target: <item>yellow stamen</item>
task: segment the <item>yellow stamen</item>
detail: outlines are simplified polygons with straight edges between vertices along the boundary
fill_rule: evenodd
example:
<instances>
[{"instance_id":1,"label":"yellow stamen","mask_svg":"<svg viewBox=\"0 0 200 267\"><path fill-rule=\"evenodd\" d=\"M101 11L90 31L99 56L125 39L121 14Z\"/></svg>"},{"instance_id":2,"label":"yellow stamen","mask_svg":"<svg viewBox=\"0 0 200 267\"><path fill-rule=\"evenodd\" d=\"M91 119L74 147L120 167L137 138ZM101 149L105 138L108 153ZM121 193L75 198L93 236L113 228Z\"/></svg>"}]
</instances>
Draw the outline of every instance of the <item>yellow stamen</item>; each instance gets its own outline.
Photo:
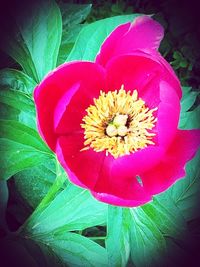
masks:
<instances>
[{"instance_id":1,"label":"yellow stamen","mask_svg":"<svg viewBox=\"0 0 200 267\"><path fill-rule=\"evenodd\" d=\"M118 114L120 115L116 115L113 121L113 124L117 126L125 126L127 122L128 116L129 115L124 115Z\"/></svg>"},{"instance_id":2,"label":"yellow stamen","mask_svg":"<svg viewBox=\"0 0 200 267\"><path fill-rule=\"evenodd\" d=\"M117 136L118 132L118 130L114 125L110 124L106 127L106 134L111 137L113 136Z\"/></svg>"},{"instance_id":3,"label":"yellow stamen","mask_svg":"<svg viewBox=\"0 0 200 267\"><path fill-rule=\"evenodd\" d=\"M135 152L150 145L154 145L153 138L156 134L151 132L151 131L155 125L156 119L152 113L158 108L150 109L147 107L142 99L138 98L138 93L135 89L131 95L131 91L125 92L123 85L119 91L110 91L107 93L101 91L98 99L94 99L94 105L90 105L86 110L87 114L83 119L83 124L80 126L84 129L85 147L80 151L92 148L97 152L106 150L106 155L111 154L116 158L120 156L127 155Z\"/></svg>"},{"instance_id":4,"label":"yellow stamen","mask_svg":"<svg viewBox=\"0 0 200 267\"><path fill-rule=\"evenodd\" d=\"M128 129L126 126L122 125L117 128L118 134L118 135L122 137L127 135Z\"/></svg>"}]
</instances>

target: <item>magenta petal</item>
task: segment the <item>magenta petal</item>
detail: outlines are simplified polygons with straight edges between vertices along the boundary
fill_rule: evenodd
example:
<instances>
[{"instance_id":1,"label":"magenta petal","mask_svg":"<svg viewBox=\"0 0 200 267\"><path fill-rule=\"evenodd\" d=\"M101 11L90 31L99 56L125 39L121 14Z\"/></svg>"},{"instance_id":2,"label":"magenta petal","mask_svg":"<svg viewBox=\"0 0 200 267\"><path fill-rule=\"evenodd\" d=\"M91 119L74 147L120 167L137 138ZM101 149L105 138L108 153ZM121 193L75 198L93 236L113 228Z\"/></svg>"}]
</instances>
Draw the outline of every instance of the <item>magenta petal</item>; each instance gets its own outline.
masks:
<instances>
[{"instance_id":1,"label":"magenta petal","mask_svg":"<svg viewBox=\"0 0 200 267\"><path fill-rule=\"evenodd\" d=\"M99 54L95 61L104 66L108 63L109 60L115 56L117 56L130 53L136 50L154 50L158 49L159 45L164 33L163 28L159 23L147 16L141 16L136 18L133 23L128 23L120 26L115 29L105 41L102 46Z\"/></svg>"},{"instance_id":2,"label":"magenta petal","mask_svg":"<svg viewBox=\"0 0 200 267\"><path fill-rule=\"evenodd\" d=\"M174 89L179 97L180 98L182 97L182 93L180 81L179 80L170 64L164 59L158 51L149 51L146 53L147 52L136 50L138 51L134 51L134 53L131 53L132 55L145 57L150 59L156 62L160 65L160 67L164 69L164 70L162 73L162 80L163 80L170 84Z\"/></svg>"},{"instance_id":3,"label":"magenta petal","mask_svg":"<svg viewBox=\"0 0 200 267\"><path fill-rule=\"evenodd\" d=\"M58 159L63 167L69 175L69 179L74 183L82 187L87 188L92 190L95 185L98 178L102 163L106 153L99 153L95 152L91 149L84 151L80 151L84 146L83 142L84 142L83 134L74 134L72 135L59 137L57 143L56 152Z\"/></svg>"},{"instance_id":4,"label":"magenta petal","mask_svg":"<svg viewBox=\"0 0 200 267\"><path fill-rule=\"evenodd\" d=\"M159 163L165 151L162 147L154 146L147 146L149 147L140 150L134 153L129 154L131 155L123 156L118 158L113 162L113 166L114 166L116 172L122 172L126 177L130 173L133 175L139 175L140 173L152 168L153 167Z\"/></svg>"},{"instance_id":5,"label":"magenta petal","mask_svg":"<svg viewBox=\"0 0 200 267\"><path fill-rule=\"evenodd\" d=\"M155 82L156 83L161 80L166 81L175 91L180 99L182 95L182 91L178 80L174 72L170 71L170 66L168 67L169 64L163 59L163 61L160 60L161 57L156 52L155 56L139 51L135 51L134 53L127 55L120 56L116 57L109 61L106 67L107 75L107 90L114 90L120 88L123 83L126 90L131 90L135 89L139 90L140 96L142 96L144 91L147 91L149 83ZM154 89L154 100L158 95Z\"/></svg>"},{"instance_id":6,"label":"magenta petal","mask_svg":"<svg viewBox=\"0 0 200 267\"><path fill-rule=\"evenodd\" d=\"M153 98L151 97L147 99L153 100L153 102L158 104L160 102L159 93L158 81L162 78L162 74L164 70L157 62L153 60L143 56L127 55L117 57L112 59L106 67L106 71L107 75L106 78L106 82L107 90L113 90L120 89L123 84L126 91L133 91L135 88L139 93L139 97L143 97L143 95L147 90L151 92L154 96ZM152 86L149 90L148 86L151 82ZM149 102L149 106L152 106Z\"/></svg>"},{"instance_id":7,"label":"magenta petal","mask_svg":"<svg viewBox=\"0 0 200 267\"><path fill-rule=\"evenodd\" d=\"M67 105L68 106L72 99L74 95L80 87L80 84L78 83L76 84L74 84L70 89L66 91L58 102L55 108L54 117L54 124L55 132L58 127L61 120L66 110Z\"/></svg>"},{"instance_id":8,"label":"magenta petal","mask_svg":"<svg viewBox=\"0 0 200 267\"><path fill-rule=\"evenodd\" d=\"M55 126L57 127L62 117L65 112L65 106L69 104L73 98L73 94L79 89L86 88L89 92L94 88L102 88L104 81L104 71L102 67L97 64L90 62L74 62L72 63L67 63L62 65L49 74L37 87L34 92L34 98L36 106L37 114L37 119L38 127L42 136L52 150L55 150L57 139L57 135L55 132Z\"/></svg>"},{"instance_id":9,"label":"magenta petal","mask_svg":"<svg viewBox=\"0 0 200 267\"><path fill-rule=\"evenodd\" d=\"M166 147L168 147L172 141L176 134L178 125L180 110L180 102L179 98L173 88L167 83L163 81L160 84L160 99L161 101L158 107L157 119L158 119L156 127L157 135L158 133L158 141L159 145Z\"/></svg>"},{"instance_id":10,"label":"magenta petal","mask_svg":"<svg viewBox=\"0 0 200 267\"><path fill-rule=\"evenodd\" d=\"M125 206L137 206L145 203L151 200L151 195L145 192L144 188L139 183L136 178L131 172L125 171L127 166L124 166L124 170L118 170L114 159L111 155L106 157L104 152L95 152L91 149L84 151L80 151L83 147L83 143L84 139L82 134L75 134L73 135L59 137L56 152L58 158L61 164L68 174L71 181L77 185L90 190L95 197L100 200L114 205Z\"/></svg>"},{"instance_id":11,"label":"magenta petal","mask_svg":"<svg viewBox=\"0 0 200 267\"><path fill-rule=\"evenodd\" d=\"M165 69L165 74L164 72L163 80L164 80L173 87L179 97L180 100L182 96L182 91L180 82L173 69L169 63L156 51L151 55L154 60L158 61Z\"/></svg>"},{"instance_id":12,"label":"magenta petal","mask_svg":"<svg viewBox=\"0 0 200 267\"><path fill-rule=\"evenodd\" d=\"M151 200L151 195L147 193L143 187L141 186L136 177L131 171L127 171L126 168L128 166L123 166L123 168L119 170L116 163L114 158L111 156L106 156L99 172L99 177L91 193L97 198L102 201L107 201L111 204L123 206L129 206L134 203L138 203L138 204L147 202Z\"/></svg>"},{"instance_id":13,"label":"magenta petal","mask_svg":"<svg viewBox=\"0 0 200 267\"><path fill-rule=\"evenodd\" d=\"M98 200L105 203L117 206L126 207L135 207L143 205L152 200L151 198L147 199L140 200L128 199L121 198L110 194L104 193L98 193L91 191L92 195Z\"/></svg>"},{"instance_id":14,"label":"magenta petal","mask_svg":"<svg viewBox=\"0 0 200 267\"><path fill-rule=\"evenodd\" d=\"M178 130L173 142L165 155L157 166L141 174L140 174L145 190L151 194L157 194L165 190L170 186L177 180L185 176L185 167L186 163L194 157L197 150L198 150L200 143L200 130Z\"/></svg>"},{"instance_id":15,"label":"magenta petal","mask_svg":"<svg viewBox=\"0 0 200 267\"><path fill-rule=\"evenodd\" d=\"M63 114L61 111L62 115L63 116L59 116L59 120L57 124L55 126L55 130L56 134L61 135L63 135L75 132L83 132L83 128L81 128L81 123L83 123L83 118L86 114L86 110L93 102L94 98L98 98L99 97L100 91L103 87L103 81L99 81L98 84L93 85L91 89L90 84L87 85L89 86L83 86L83 85L74 93L72 98L71 101L65 104L65 108ZM54 117L57 118L57 116Z\"/></svg>"}]
</instances>

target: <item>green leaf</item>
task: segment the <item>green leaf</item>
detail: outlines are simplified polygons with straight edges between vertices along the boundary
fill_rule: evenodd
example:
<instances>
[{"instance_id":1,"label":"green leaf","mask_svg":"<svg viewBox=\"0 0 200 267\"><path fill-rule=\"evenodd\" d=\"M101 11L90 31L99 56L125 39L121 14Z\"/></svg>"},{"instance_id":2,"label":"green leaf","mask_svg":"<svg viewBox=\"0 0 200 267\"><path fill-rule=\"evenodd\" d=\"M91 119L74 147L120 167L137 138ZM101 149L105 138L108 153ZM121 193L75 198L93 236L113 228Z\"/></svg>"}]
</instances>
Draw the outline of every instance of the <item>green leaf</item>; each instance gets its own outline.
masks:
<instances>
[{"instance_id":1,"label":"green leaf","mask_svg":"<svg viewBox=\"0 0 200 267\"><path fill-rule=\"evenodd\" d=\"M83 24L79 24L84 21L88 15L91 9L91 4L87 5L73 4L68 4L64 3L60 5L62 15L63 27L62 38L59 52L57 65L59 65L65 62L67 57L72 49L76 39L79 33L83 26Z\"/></svg>"},{"instance_id":2,"label":"green leaf","mask_svg":"<svg viewBox=\"0 0 200 267\"><path fill-rule=\"evenodd\" d=\"M175 203L175 204L181 211L186 220L191 220L197 218L200 214L199 209L200 187L200 172L199 168L200 164L200 153L198 153L198 154L193 160L188 163L186 167L186 171L187 175L182 179L176 182L168 191Z\"/></svg>"},{"instance_id":3,"label":"green leaf","mask_svg":"<svg viewBox=\"0 0 200 267\"><path fill-rule=\"evenodd\" d=\"M131 256L132 260L136 266L162 266L161 262L165 257L166 245L165 240L162 234L155 224L147 214L140 208L130 209L130 236Z\"/></svg>"},{"instance_id":4,"label":"green leaf","mask_svg":"<svg viewBox=\"0 0 200 267\"><path fill-rule=\"evenodd\" d=\"M165 235L167 235L181 238L186 231L187 226L185 221L180 211L174 204L171 199L169 195L170 194L162 194L167 196L166 197L162 196L163 197L160 196L154 197L153 201L141 207L144 211L155 224L161 232Z\"/></svg>"},{"instance_id":5,"label":"green leaf","mask_svg":"<svg viewBox=\"0 0 200 267\"><path fill-rule=\"evenodd\" d=\"M69 28L63 29L62 39L59 52L57 64L58 66L62 64L66 61L66 59L70 53L74 45L76 39L81 30L84 26L81 24L77 25L67 27Z\"/></svg>"},{"instance_id":6,"label":"green leaf","mask_svg":"<svg viewBox=\"0 0 200 267\"><path fill-rule=\"evenodd\" d=\"M1 127L0 140L1 154L2 156L0 160L1 168L0 173L1 179L7 179L18 172L23 170L34 166L40 164L45 159L53 158L50 151L41 139L38 134L35 130L16 121L2 120L0 122Z\"/></svg>"},{"instance_id":7,"label":"green leaf","mask_svg":"<svg viewBox=\"0 0 200 267\"><path fill-rule=\"evenodd\" d=\"M66 26L67 27L78 24L85 20L86 18L89 14L91 10L92 5L90 4L76 4L62 3L58 6L60 6L62 17L62 19L64 30Z\"/></svg>"},{"instance_id":8,"label":"green leaf","mask_svg":"<svg viewBox=\"0 0 200 267\"><path fill-rule=\"evenodd\" d=\"M134 19L139 15L136 14L132 15L126 15L113 17L100 20L90 24L88 26L84 27L82 31L81 31L71 52L67 59L67 61L79 60L85 60L94 61L95 58L103 42L110 33L119 25L123 23L129 22L134 20Z\"/></svg>"},{"instance_id":9,"label":"green leaf","mask_svg":"<svg viewBox=\"0 0 200 267\"><path fill-rule=\"evenodd\" d=\"M198 93L197 91L191 91L191 87L182 87L183 95L181 101L181 111L179 123L179 128L184 129L189 129L198 128L200 127L199 118L200 106L199 106L195 109L191 111L188 111L193 105L194 104L197 97Z\"/></svg>"},{"instance_id":10,"label":"green leaf","mask_svg":"<svg viewBox=\"0 0 200 267\"><path fill-rule=\"evenodd\" d=\"M99 267L103 266L107 266L107 254L105 249L96 243L85 237L74 233L61 232L63 233L53 235L53 236L49 235L44 239L39 238L38 241L48 245L52 250L59 258L64 263L68 266L88 266L94 267L99 266Z\"/></svg>"},{"instance_id":11,"label":"green leaf","mask_svg":"<svg viewBox=\"0 0 200 267\"><path fill-rule=\"evenodd\" d=\"M32 79L22 72L16 70L8 69L4 69L0 71L0 88L1 86L0 95L0 118L10 120L15 120L35 129L36 127L35 110L35 106L33 102L32 96L32 92L36 85L36 84Z\"/></svg>"},{"instance_id":12,"label":"green leaf","mask_svg":"<svg viewBox=\"0 0 200 267\"><path fill-rule=\"evenodd\" d=\"M19 192L25 202L29 204L34 210L46 195L50 189L54 181L56 176L55 165L55 159L51 159L45 160L43 158L43 162L27 170L21 171L18 173L14 175L15 189L15 190Z\"/></svg>"},{"instance_id":13,"label":"green leaf","mask_svg":"<svg viewBox=\"0 0 200 267\"><path fill-rule=\"evenodd\" d=\"M42 200L35 211L33 216L35 216L35 217L40 213L44 211L50 203L55 197L58 193L59 191L62 187L65 181L66 182L67 182L66 175L67 177L66 173L58 162L54 160L54 165L56 162L56 166L53 166L53 168L49 165L46 162L46 166L48 166L52 172L56 171L55 172L56 177L51 187L48 192ZM54 167L55 167L55 169L54 171ZM48 178L49 180L49 177Z\"/></svg>"},{"instance_id":14,"label":"green leaf","mask_svg":"<svg viewBox=\"0 0 200 267\"><path fill-rule=\"evenodd\" d=\"M23 12L23 16L19 15L16 19L18 30L17 34L11 36L6 42L8 54L12 57L22 66L23 70L37 82L41 81L46 74L50 71L56 67L58 52L61 40L62 26L62 22L60 10L55 2L51 0L45 0L41 1L35 1L31 4L29 3L23 6L24 10L26 10L26 16Z\"/></svg>"},{"instance_id":15,"label":"green leaf","mask_svg":"<svg viewBox=\"0 0 200 267\"><path fill-rule=\"evenodd\" d=\"M2 229L7 229L6 218L5 216L7 205L9 193L8 192L7 182L5 181L0 181L0 230L2 226L4 228Z\"/></svg>"},{"instance_id":16,"label":"green leaf","mask_svg":"<svg viewBox=\"0 0 200 267\"><path fill-rule=\"evenodd\" d=\"M181 113L184 113L188 111L193 105L195 101L198 94L199 93L195 91L191 91L191 87L182 87L183 97L182 95L181 104Z\"/></svg>"},{"instance_id":17,"label":"green leaf","mask_svg":"<svg viewBox=\"0 0 200 267\"><path fill-rule=\"evenodd\" d=\"M30 127L34 129L36 128L36 122L35 116L36 118L35 111L35 107L32 99L27 95L19 91L17 91L6 89L1 89L0 92L0 118L8 120L15 120Z\"/></svg>"},{"instance_id":18,"label":"green leaf","mask_svg":"<svg viewBox=\"0 0 200 267\"><path fill-rule=\"evenodd\" d=\"M35 130L20 123L15 121L3 120L0 121L1 125L1 129L0 138L4 138L15 142L26 146L32 147L36 150L37 150L41 153L50 154L50 150L48 148L44 143L38 134Z\"/></svg>"},{"instance_id":19,"label":"green leaf","mask_svg":"<svg viewBox=\"0 0 200 267\"><path fill-rule=\"evenodd\" d=\"M108 260L109 266L126 266L126 265L128 261L130 252L129 235L129 222L126 221L127 217L127 210L123 208L108 206L108 211L107 230L106 247L108 255Z\"/></svg>"},{"instance_id":20,"label":"green leaf","mask_svg":"<svg viewBox=\"0 0 200 267\"><path fill-rule=\"evenodd\" d=\"M196 129L200 128L200 119L199 121L200 115L200 104L197 108L192 111L188 111L188 112L181 113L179 124L179 128L184 129Z\"/></svg>"},{"instance_id":21,"label":"green leaf","mask_svg":"<svg viewBox=\"0 0 200 267\"><path fill-rule=\"evenodd\" d=\"M88 191L77 187L69 183L67 186L67 188L57 195L55 199L43 210L43 208L40 213L36 211L30 218L28 222L24 231L30 233L28 234L34 236L41 235L48 235L54 232L63 231L82 230L88 227L104 224L106 220L107 209L107 205L99 202L92 197Z\"/></svg>"},{"instance_id":22,"label":"green leaf","mask_svg":"<svg viewBox=\"0 0 200 267\"><path fill-rule=\"evenodd\" d=\"M100 203L93 199L88 192L72 185L68 184L67 188L60 193L58 193L66 179L65 174L59 164L57 166L57 178L47 194L40 204L22 227L19 234L27 239L31 239L36 241L38 245L42 245L49 248L49 251L53 252L60 260L63 264L70 264L70 266L107 266L107 257L106 250L102 247L89 239L77 234L67 233L66 230L83 229L92 225L99 224L105 222L106 212L106 205ZM93 218L89 220L88 218Z\"/></svg>"},{"instance_id":23,"label":"green leaf","mask_svg":"<svg viewBox=\"0 0 200 267\"><path fill-rule=\"evenodd\" d=\"M4 88L8 88L11 90L20 92L31 96L34 89L36 86L36 84L34 80L24 73L18 70L12 69L3 69L1 70L0 71L0 86Z\"/></svg>"},{"instance_id":24,"label":"green leaf","mask_svg":"<svg viewBox=\"0 0 200 267\"><path fill-rule=\"evenodd\" d=\"M188 66L188 61L186 59L182 59L182 61L180 63L180 67L185 68Z\"/></svg>"},{"instance_id":25,"label":"green leaf","mask_svg":"<svg viewBox=\"0 0 200 267\"><path fill-rule=\"evenodd\" d=\"M15 201L13 206L9 207L9 212L22 224L28 217L37 206L37 212L41 207L45 208L47 204L47 199L50 203L59 191L61 187L58 181L60 174L60 167L56 169L57 163L56 158L48 159L43 159L41 163L27 170L21 171L13 176L12 183L12 187L11 189L14 194ZM66 177L66 173L62 172L63 176L63 181L67 181Z\"/></svg>"},{"instance_id":26,"label":"green leaf","mask_svg":"<svg viewBox=\"0 0 200 267\"><path fill-rule=\"evenodd\" d=\"M44 157L44 155L43 154L39 154L36 150L29 146L25 146L9 140L3 139L0 140L1 152L2 158L0 159L1 169L0 171L1 179L8 179L13 175L25 169L27 169L37 165L40 164Z\"/></svg>"},{"instance_id":27,"label":"green leaf","mask_svg":"<svg viewBox=\"0 0 200 267\"><path fill-rule=\"evenodd\" d=\"M22 37L19 33L18 34L19 30L14 31L16 32L8 33L4 39L4 40L1 44L3 52L4 51L11 56L14 60L20 64L24 72L28 75L33 78L34 81L38 83L39 81L35 67L29 51L24 42Z\"/></svg>"}]
</instances>

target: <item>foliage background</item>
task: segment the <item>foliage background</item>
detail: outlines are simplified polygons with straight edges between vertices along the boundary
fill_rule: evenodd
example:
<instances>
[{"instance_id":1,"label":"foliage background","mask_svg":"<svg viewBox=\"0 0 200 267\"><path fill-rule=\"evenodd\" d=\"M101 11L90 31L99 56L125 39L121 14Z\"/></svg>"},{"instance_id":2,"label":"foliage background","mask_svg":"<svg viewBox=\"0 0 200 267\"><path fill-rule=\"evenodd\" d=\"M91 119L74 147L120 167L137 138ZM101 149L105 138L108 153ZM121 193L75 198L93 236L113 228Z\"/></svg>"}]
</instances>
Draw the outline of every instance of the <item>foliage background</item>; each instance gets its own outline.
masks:
<instances>
[{"instance_id":1,"label":"foliage background","mask_svg":"<svg viewBox=\"0 0 200 267\"><path fill-rule=\"evenodd\" d=\"M30 79L26 75L8 72L4 68L21 69L18 58L24 52L12 42L12 46L6 36L13 36L15 23L12 19L12 14L25 17L30 15L22 9L26 5L21 1L9 1L2 9L1 21L2 41L0 82L1 88L1 114L0 118L4 120L1 126L1 174L11 177L7 182L1 180L1 220L0 235L2 239L2 246L1 253L3 265L8 266L13 265L17 259L22 266L123 266L198 266L199 261L198 250L200 243L199 182L199 160L197 156L187 167L187 180L179 182L165 193L158 196L152 203L137 209L122 209L109 206L107 214L107 206L93 200L88 193L68 183L62 170L48 150L33 132L27 131L27 126L31 128L35 122L34 106L30 95L37 82L37 78L30 67L29 73ZM196 3L191 1L155 1L77 1L57 1L62 14L63 30L57 65L63 63L66 59L70 60L79 56L76 50L81 40L80 31L87 25L104 18L135 13L152 14L165 27L165 37L161 44L160 51L175 70L183 86L184 96L182 102L182 110L180 127L187 129L198 127L200 76L200 62L198 9ZM33 167L17 172L12 170L12 163L16 160L18 148L21 153L23 162L31 158L33 162ZM39 155L35 150L26 149L30 139L34 147L43 152ZM18 144L18 137L23 134L24 144ZM5 54L5 47L11 50ZM19 51L14 56L12 51ZM43 40L41 35L38 40ZM29 7L33 4L29 1Z\"/></svg>"}]
</instances>

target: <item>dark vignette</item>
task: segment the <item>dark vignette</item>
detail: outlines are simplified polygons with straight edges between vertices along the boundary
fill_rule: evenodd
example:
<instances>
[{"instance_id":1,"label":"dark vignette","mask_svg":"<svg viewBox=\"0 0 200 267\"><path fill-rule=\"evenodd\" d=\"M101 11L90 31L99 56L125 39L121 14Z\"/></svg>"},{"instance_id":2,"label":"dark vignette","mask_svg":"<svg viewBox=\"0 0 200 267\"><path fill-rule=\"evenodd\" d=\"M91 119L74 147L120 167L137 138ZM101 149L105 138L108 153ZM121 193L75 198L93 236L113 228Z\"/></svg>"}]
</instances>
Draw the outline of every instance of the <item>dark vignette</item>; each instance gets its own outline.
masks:
<instances>
[{"instance_id":1,"label":"dark vignette","mask_svg":"<svg viewBox=\"0 0 200 267\"><path fill-rule=\"evenodd\" d=\"M154 18L158 20L165 28L165 37L161 44L160 51L165 57L167 61L171 63L183 85L190 86L195 90L200 90L200 16L199 12L200 8L200 2L192 0L188 1L168 0L169 1L161 0L135 0L113 1L115 0L99 1L74 0L63 2L80 4L91 3L94 5L91 13L87 19L89 23L106 17L131 13L135 13L154 14ZM15 34L15 23L13 17L16 15L28 20L28 14L25 5L33 6L35 1L10 0L8 1L4 0L0 5L0 47L6 45L6 39L8 34ZM200 243L200 217L199 219L188 223L188 227L191 234L191 238L185 237L185 242L183 243L178 240L173 241L185 252L180 256L173 254L177 259L177 263L173 266L200 266L200 255L199 251ZM0 262L3 266L26 266L31 262L25 252L21 254L17 254L18 249L17 240L16 245L11 247L7 245L1 249L1 257ZM8 182L10 194L8 204L8 209L14 203L18 205L24 210L24 220L32 211L28 205L23 203L23 200L17 191L15 191L14 180L12 179ZM11 58L0 50L0 68L11 67L21 69L21 67ZM20 224L13 215L7 212L7 222L11 231L17 230ZM2 228L0 231L0 237L4 238L6 234ZM166 266L163 260L160 266ZM130 262L127 266L133 266ZM42 257L38 252L37 256ZM105 229L100 229L100 231L105 231ZM166 239L171 239L171 237L166 237ZM33 243L31 247L36 246ZM4 262L5 258L9 259ZM21 258L17 264L18 259Z\"/></svg>"}]
</instances>

